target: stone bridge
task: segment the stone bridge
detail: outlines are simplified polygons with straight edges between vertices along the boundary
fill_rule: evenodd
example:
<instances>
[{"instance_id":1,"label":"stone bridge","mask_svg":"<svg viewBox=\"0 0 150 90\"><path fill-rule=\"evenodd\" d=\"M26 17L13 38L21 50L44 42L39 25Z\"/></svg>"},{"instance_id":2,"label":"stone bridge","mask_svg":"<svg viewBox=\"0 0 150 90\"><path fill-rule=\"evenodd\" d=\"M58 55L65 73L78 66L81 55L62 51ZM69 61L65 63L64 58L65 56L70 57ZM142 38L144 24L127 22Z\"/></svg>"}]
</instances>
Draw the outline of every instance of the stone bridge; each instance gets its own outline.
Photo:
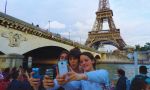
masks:
<instances>
[{"instance_id":1,"label":"stone bridge","mask_svg":"<svg viewBox=\"0 0 150 90\"><path fill-rule=\"evenodd\" d=\"M40 28L39 26L35 26L32 24L30 24L14 17L10 16L0 12L0 62L4 64L0 65L3 67L5 66L6 68L6 62L9 66L11 63L11 66L18 65L16 61L13 62L13 58L15 60L17 58L19 59L17 60L24 59L24 62L28 61L28 58L31 57L34 63L41 63L46 64L50 63L50 64L54 63L61 52L61 51L65 50L69 51L71 49L75 47L79 47L81 50L82 51L86 51L90 52L96 57L100 59L101 58L105 58L105 52L100 52L95 50L91 48L81 44L77 42L72 41L59 35ZM5 59L7 58L11 59L9 60ZM9 61L12 60L11 62Z\"/></svg>"}]
</instances>

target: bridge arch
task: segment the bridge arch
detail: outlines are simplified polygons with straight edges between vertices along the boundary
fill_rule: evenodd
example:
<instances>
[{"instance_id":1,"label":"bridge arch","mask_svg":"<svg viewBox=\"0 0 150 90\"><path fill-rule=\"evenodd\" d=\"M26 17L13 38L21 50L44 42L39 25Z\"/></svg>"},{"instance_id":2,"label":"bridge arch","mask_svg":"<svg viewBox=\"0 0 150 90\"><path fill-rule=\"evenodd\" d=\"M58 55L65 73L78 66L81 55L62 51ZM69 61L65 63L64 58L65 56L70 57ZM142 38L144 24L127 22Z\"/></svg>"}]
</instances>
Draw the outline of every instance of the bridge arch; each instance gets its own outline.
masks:
<instances>
[{"instance_id":1,"label":"bridge arch","mask_svg":"<svg viewBox=\"0 0 150 90\"><path fill-rule=\"evenodd\" d=\"M96 55L95 58L96 60L100 59L99 60L102 58L98 55Z\"/></svg>"},{"instance_id":2,"label":"bridge arch","mask_svg":"<svg viewBox=\"0 0 150 90\"><path fill-rule=\"evenodd\" d=\"M50 64L56 64L58 58L61 52L65 50L65 51L69 51L61 47L55 46L44 46L46 47L42 47L34 49L24 53L23 55L24 57L23 67L26 67L24 68L28 67L29 61L28 63L28 58L31 57L32 57L32 65L37 67L38 66L44 65L42 66L45 67L49 67Z\"/></svg>"},{"instance_id":3,"label":"bridge arch","mask_svg":"<svg viewBox=\"0 0 150 90\"><path fill-rule=\"evenodd\" d=\"M114 42L114 40L107 40L109 39L101 40L99 39L94 41L90 44L88 45L91 47L95 46L93 47L96 49L98 49L100 44L105 45L111 45L117 47L115 48L119 48L119 46L117 42Z\"/></svg>"},{"instance_id":4,"label":"bridge arch","mask_svg":"<svg viewBox=\"0 0 150 90\"><path fill-rule=\"evenodd\" d=\"M65 50L65 51L69 51L61 47L57 46L46 46L44 47L40 47L29 51L24 53L23 55L26 57L30 57L29 56L33 58L33 56L36 60L36 58L39 59L50 59L57 58L60 54L61 52Z\"/></svg>"}]
</instances>

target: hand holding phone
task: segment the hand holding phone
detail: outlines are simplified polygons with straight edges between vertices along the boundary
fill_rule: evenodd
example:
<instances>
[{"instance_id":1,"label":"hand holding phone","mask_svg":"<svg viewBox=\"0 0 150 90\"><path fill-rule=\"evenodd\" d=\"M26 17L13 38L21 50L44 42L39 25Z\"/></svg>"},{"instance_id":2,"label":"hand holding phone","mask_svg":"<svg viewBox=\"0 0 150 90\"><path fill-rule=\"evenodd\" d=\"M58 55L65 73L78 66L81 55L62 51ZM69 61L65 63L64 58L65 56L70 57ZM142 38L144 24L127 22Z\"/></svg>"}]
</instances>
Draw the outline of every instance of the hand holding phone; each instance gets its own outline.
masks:
<instances>
[{"instance_id":1,"label":"hand holding phone","mask_svg":"<svg viewBox=\"0 0 150 90\"><path fill-rule=\"evenodd\" d=\"M51 78L49 79L54 79L53 76L54 72L53 74L53 69L46 69L46 70L45 74Z\"/></svg>"},{"instance_id":2,"label":"hand holding phone","mask_svg":"<svg viewBox=\"0 0 150 90\"><path fill-rule=\"evenodd\" d=\"M34 72L33 76L31 77L36 78L40 78L39 69L40 68L32 68L32 72Z\"/></svg>"},{"instance_id":3,"label":"hand holding phone","mask_svg":"<svg viewBox=\"0 0 150 90\"><path fill-rule=\"evenodd\" d=\"M64 75L65 74L69 71L68 69L68 65L67 60L60 60L58 63L58 71L60 76Z\"/></svg>"}]
</instances>

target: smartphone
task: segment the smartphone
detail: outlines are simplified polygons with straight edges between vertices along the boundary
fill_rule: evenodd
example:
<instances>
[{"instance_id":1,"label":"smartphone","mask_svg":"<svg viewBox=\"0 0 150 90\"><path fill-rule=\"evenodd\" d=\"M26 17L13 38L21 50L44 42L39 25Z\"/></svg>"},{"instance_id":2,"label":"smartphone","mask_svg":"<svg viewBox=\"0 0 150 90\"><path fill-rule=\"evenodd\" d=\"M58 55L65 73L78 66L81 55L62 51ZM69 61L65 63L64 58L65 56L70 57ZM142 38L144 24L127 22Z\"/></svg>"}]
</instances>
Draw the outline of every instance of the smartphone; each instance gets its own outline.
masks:
<instances>
[{"instance_id":1,"label":"smartphone","mask_svg":"<svg viewBox=\"0 0 150 90\"><path fill-rule=\"evenodd\" d=\"M51 78L49 79L54 79L54 78L53 75L54 77L53 73L54 75L53 71L54 73L53 69L46 69L46 70L45 74L49 76Z\"/></svg>"},{"instance_id":2,"label":"smartphone","mask_svg":"<svg viewBox=\"0 0 150 90\"><path fill-rule=\"evenodd\" d=\"M69 71L68 66L67 60L60 60L58 63L58 71L60 76L64 75L65 74Z\"/></svg>"},{"instance_id":3,"label":"smartphone","mask_svg":"<svg viewBox=\"0 0 150 90\"><path fill-rule=\"evenodd\" d=\"M32 68L32 72L34 72L33 76L31 77L36 78L40 78L39 69L40 68Z\"/></svg>"}]
</instances>

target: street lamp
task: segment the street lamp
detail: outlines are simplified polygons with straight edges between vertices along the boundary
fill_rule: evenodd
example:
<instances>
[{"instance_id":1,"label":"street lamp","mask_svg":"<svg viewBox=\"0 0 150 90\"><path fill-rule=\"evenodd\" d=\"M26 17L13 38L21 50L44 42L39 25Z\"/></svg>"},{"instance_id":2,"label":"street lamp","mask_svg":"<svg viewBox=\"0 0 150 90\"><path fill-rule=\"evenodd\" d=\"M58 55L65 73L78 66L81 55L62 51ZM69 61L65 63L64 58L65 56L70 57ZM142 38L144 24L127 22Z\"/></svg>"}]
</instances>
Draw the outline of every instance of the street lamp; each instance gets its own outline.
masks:
<instances>
[{"instance_id":1,"label":"street lamp","mask_svg":"<svg viewBox=\"0 0 150 90\"><path fill-rule=\"evenodd\" d=\"M134 51L133 56L135 68L135 75L139 74L138 73L138 52L136 51Z\"/></svg>"},{"instance_id":2,"label":"street lamp","mask_svg":"<svg viewBox=\"0 0 150 90\"><path fill-rule=\"evenodd\" d=\"M70 39L70 30L69 32L69 41Z\"/></svg>"},{"instance_id":3,"label":"street lamp","mask_svg":"<svg viewBox=\"0 0 150 90\"><path fill-rule=\"evenodd\" d=\"M81 43L81 35L80 37L80 45Z\"/></svg>"},{"instance_id":4,"label":"street lamp","mask_svg":"<svg viewBox=\"0 0 150 90\"><path fill-rule=\"evenodd\" d=\"M135 75L139 74L138 73L138 52L133 48L135 47L126 47L128 55L127 53L127 57L130 59L133 59L135 68Z\"/></svg>"},{"instance_id":5,"label":"street lamp","mask_svg":"<svg viewBox=\"0 0 150 90\"><path fill-rule=\"evenodd\" d=\"M51 32L50 29L50 23L51 21L49 19L48 23L49 21L49 32Z\"/></svg>"},{"instance_id":6,"label":"street lamp","mask_svg":"<svg viewBox=\"0 0 150 90\"><path fill-rule=\"evenodd\" d=\"M5 11L4 11L6 15L7 5L7 0L5 2Z\"/></svg>"}]
</instances>

